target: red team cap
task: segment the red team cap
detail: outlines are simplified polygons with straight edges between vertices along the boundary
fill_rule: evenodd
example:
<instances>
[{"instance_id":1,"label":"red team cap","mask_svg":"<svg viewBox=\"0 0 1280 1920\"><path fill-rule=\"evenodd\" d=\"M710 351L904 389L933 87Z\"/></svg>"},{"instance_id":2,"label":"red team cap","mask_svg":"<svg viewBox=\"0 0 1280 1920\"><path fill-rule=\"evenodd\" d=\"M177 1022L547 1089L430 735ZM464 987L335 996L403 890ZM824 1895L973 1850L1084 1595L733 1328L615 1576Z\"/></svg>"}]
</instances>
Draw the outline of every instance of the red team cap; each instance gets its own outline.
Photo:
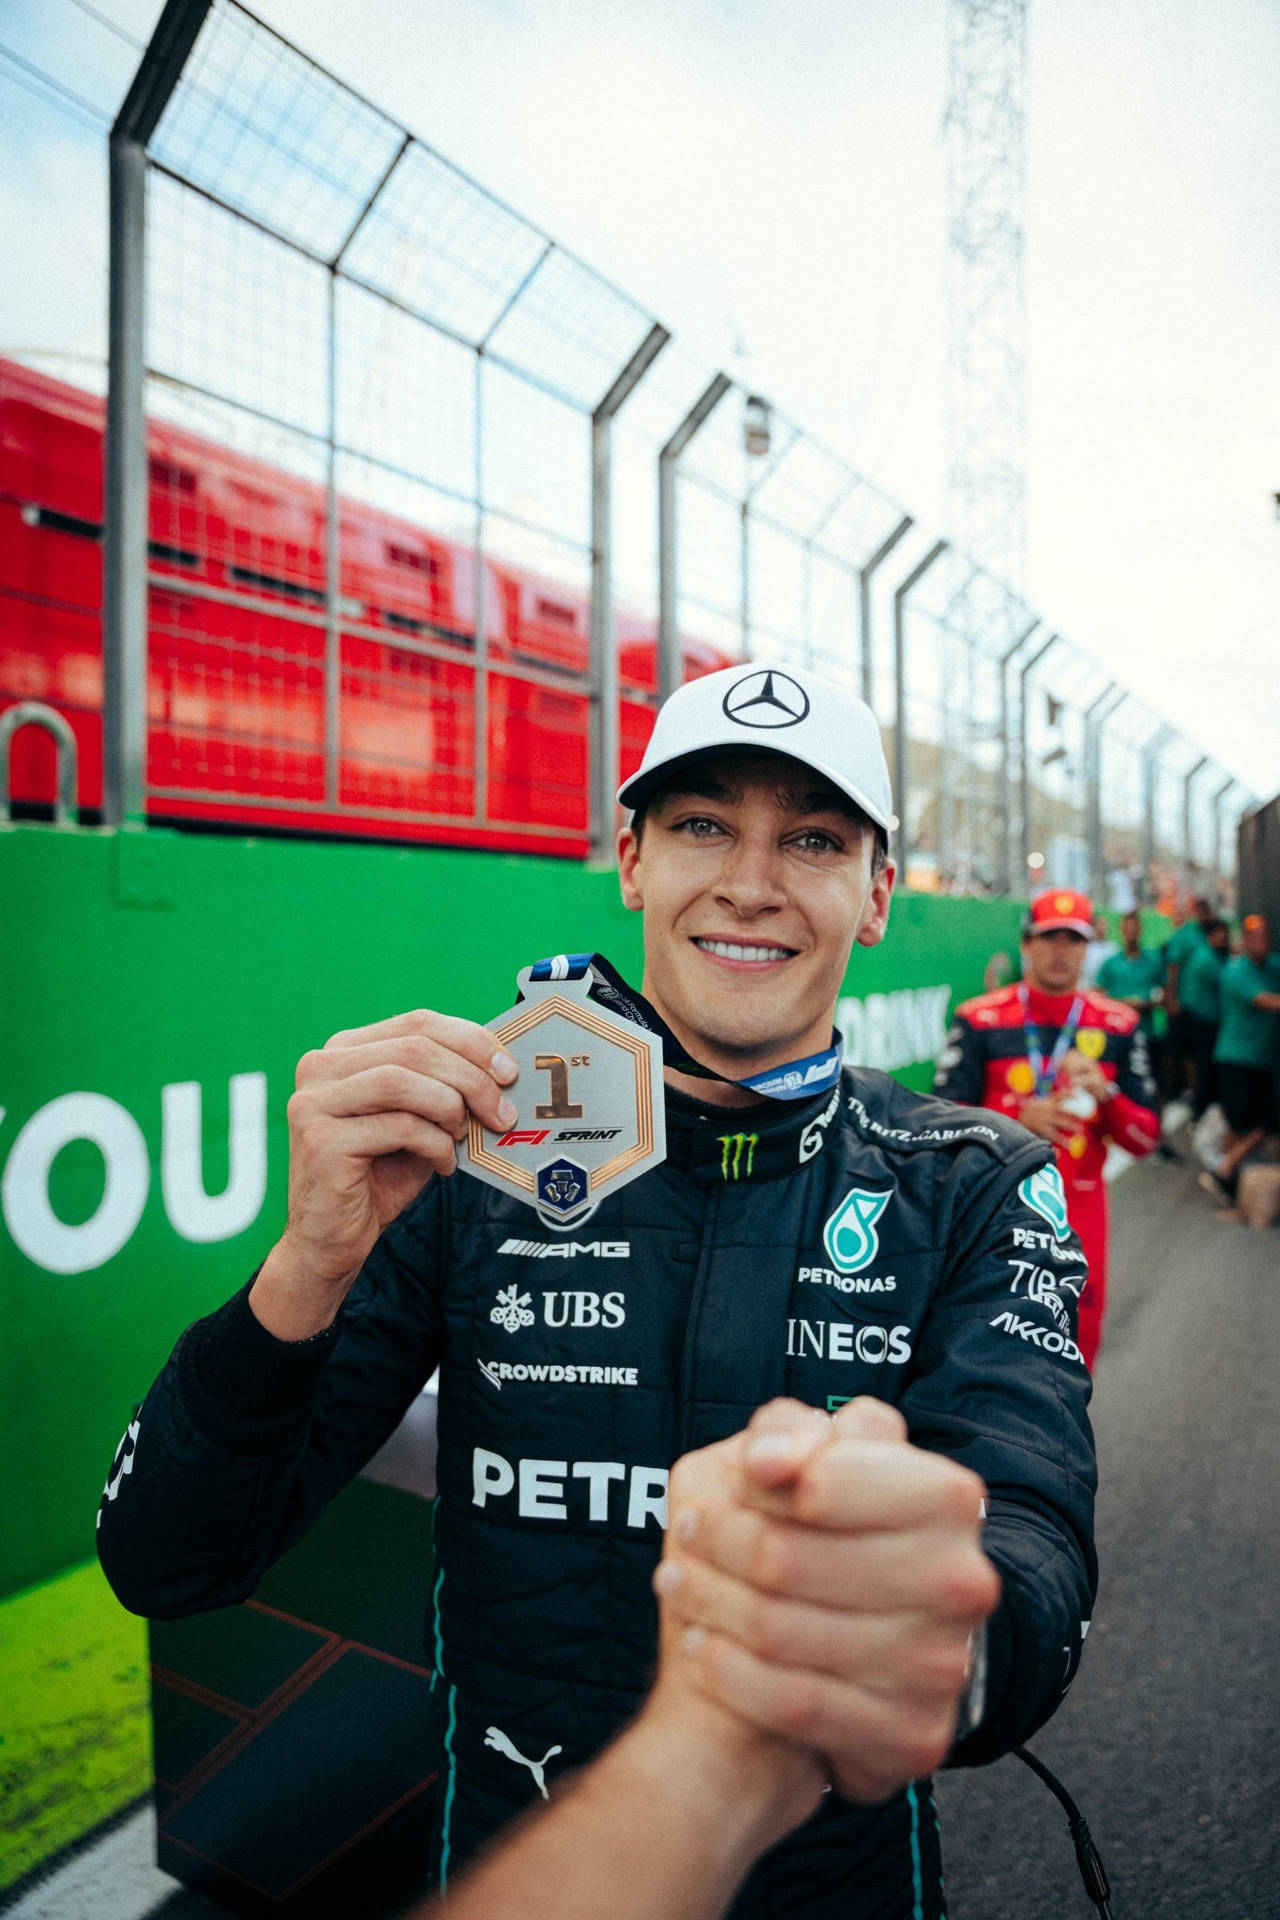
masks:
<instances>
[{"instance_id":1,"label":"red team cap","mask_svg":"<svg viewBox=\"0 0 1280 1920\"><path fill-rule=\"evenodd\" d=\"M1072 931L1087 939L1094 938L1093 913L1090 897L1078 891L1058 888L1043 891L1032 899L1026 925L1027 938L1060 930Z\"/></svg>"}]
</instances>

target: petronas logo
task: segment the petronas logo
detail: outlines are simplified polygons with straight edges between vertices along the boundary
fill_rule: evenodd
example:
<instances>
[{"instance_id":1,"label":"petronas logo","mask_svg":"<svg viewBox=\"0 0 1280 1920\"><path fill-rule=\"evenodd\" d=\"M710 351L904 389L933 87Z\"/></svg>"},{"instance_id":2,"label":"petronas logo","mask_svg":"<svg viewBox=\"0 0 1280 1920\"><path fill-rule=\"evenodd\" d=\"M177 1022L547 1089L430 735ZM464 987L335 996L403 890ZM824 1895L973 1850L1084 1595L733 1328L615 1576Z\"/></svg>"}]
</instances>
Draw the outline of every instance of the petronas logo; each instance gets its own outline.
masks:
<instances>
[{"instance_id":1,"label":"petronas logo","mask_svg":"<svg viewBox=\"0 0 1280 1920\"><path fill-rule=\"evenodd\" d=\"M876 1223L889 1203L891 1192L853 1189L825 1224L823 1236L825 1248L834 1266L843 1273L851 1273L865 1267L875 1260L879 1247Z\"/></svg>"},{"instance_id":2,"label":"petronas logo","mask_svg":"<svg viewBox=\"0 0 1280 1920\"><path fill-rule=\"evenodd\" d=\"M726 1181L737 1181L741 1178L749 1179L753 1176L754 1154L759 1138L758 1134L735 1133L718 1137L722 1148L722 1178Z\"/></svg>"},{"instance_id":3,"label":"petronas logo","mask_svg":"<svg viewBox=\"0 0 1280 1920\"><path fill-rule=\"evenodd\" d=\"M1060 1175L1055 1165L1049 1164L1024 1177L1018 1188L1019 1197L1049 1224L1058 1243L1065 1241L1070 1233L1065 1193Z\"/></svg>"}]
</instances>

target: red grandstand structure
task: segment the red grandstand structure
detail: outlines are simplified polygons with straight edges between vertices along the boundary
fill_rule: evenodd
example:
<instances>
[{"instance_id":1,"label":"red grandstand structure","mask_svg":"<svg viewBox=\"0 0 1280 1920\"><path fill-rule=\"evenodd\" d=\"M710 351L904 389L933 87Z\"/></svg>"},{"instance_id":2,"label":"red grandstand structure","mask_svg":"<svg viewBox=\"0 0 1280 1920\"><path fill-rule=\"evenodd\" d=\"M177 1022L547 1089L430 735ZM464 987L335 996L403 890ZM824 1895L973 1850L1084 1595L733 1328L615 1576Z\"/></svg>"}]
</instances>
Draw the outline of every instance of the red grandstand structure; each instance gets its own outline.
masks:
<instances>
[{"instance_id":1,"label":"red grandstand structure","mask_svg":"<svg viewBox=\"0 0 1280 1920\"><path fill-rule=\"evenodd\" d=\"M588 596L498 560L355 500L339 499L336 728L327 711L328 596L326 488L156 418L149 422L149 576L145 806L152 820L490 847L580 856L588 851ZM65 716L77 738L79 810L92 819L102 804L102 549L105 404L98 395L0 358L0 709L35 700ZM637 764L653 721L658 676L655 623L617 613L622 776ZM13 742L9 792L16 811L51 804L55 788L54 747L46 733L24 727ZM477 781L475 735L477 597L481 596L488 717L482 783ZM731 664L715 647L684 641L685 678Z\"/></svg>"}]
</instances>

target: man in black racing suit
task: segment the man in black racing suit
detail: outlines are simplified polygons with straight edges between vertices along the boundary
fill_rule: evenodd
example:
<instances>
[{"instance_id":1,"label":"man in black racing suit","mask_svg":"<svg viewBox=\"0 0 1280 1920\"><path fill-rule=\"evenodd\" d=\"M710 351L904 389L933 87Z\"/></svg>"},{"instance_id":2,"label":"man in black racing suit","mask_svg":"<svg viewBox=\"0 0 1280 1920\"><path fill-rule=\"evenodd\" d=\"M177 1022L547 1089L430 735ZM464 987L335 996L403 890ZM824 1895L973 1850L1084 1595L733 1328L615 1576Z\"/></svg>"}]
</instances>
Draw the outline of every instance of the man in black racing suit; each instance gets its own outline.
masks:
<instances>
[{"instance_id":1,"label":"man in black racing suit","mask_svg":"<svg viewBox=\"0 0 1280 1920\"><path fill-rule=\"evenodd\" d=\"M470 1110L492 1127L514 1124L491 1034L466 1022L415 1014L342 1036L302 1063L291 1112L290 1226L250 1286L184 1334L121 1445L98 1516L101 1562L125 1605L162 1618L238 1602L392 1431L436 1364L440 1367L437 1557L428 1617L444 1777L438 1838L441 1879L565 1770L587 1761L640 1704L654 1659L655 1608L649 1583L661 1549L668 1470L679 1455L734 1433L777 1394L829 1411L862 1394L897 1404L915 1450L948 1456L986 1483L985 1550L1003 1589L985 1631L985 1684L947 1707L953 1764L985 1763L1026 1738L1050 1716L1075 1672L1095 1586L1088 1378L1073 1337L1074 1292L1053 1282L1082 1272L1048 1146L1012 1122L907 1093L882 1074L849 1068L813 1099L761 1101L741 1081L823 1045L851 946L883 937L892 879L880 838L890 819L887 775L871 715L841 691L800 672L732 669L684 688L663 711L641 770L620 796L644 815L619 842L624 901L645 914L645 994L712 1081L667 1069L667 1162L605 1199L584 1229L546 1230L524 1204L452 1170L452 1146ZM923 1920L942 1914L940 1848L929 1782L904 1763L889 1798L858 1806L837 1795L753 1871L734 1914ZM902 1602L913 1621L977 1623L992 1603L941 1600L937 1583ZM763 698L805 709L780 746L739 718ZM885 1693L902 1712L893 1647L885 1641ZM864 1639L873 1627L854 1593L840 1603Z\"/></svg>"}]
</instances>

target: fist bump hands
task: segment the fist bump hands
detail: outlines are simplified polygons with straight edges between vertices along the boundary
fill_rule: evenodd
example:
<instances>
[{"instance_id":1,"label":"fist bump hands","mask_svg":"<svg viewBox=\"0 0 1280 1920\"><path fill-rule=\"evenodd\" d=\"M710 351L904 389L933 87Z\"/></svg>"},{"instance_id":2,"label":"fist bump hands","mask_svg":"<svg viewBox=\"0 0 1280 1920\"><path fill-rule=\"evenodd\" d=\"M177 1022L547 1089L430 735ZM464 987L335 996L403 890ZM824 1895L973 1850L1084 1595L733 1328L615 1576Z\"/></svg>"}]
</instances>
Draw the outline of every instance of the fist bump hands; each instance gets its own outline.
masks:
<instances>
[{"instance_id":1,"label":"fist bump hands","mask_svg":"<svg viewBox=\"0 0 1280 1920\"><path fill-rule=\"evenodd\" d=\"M974 1635L999 1602L1001 1582L981 1546L984 1486L977 1476L947 1458L912 1446L901 1414L883 1402L861 1397L830 1417L793 1401L778 1400L759 1410L743 1433L684 1457L672 1471L667 1545L654 1582L662 1610L663 1661L707 1697L767 1734L817 1754L836 1790L849 1799L875 1803L939 1766L951 1748L970 1671Z\"/></svg>"}]
</instances>

